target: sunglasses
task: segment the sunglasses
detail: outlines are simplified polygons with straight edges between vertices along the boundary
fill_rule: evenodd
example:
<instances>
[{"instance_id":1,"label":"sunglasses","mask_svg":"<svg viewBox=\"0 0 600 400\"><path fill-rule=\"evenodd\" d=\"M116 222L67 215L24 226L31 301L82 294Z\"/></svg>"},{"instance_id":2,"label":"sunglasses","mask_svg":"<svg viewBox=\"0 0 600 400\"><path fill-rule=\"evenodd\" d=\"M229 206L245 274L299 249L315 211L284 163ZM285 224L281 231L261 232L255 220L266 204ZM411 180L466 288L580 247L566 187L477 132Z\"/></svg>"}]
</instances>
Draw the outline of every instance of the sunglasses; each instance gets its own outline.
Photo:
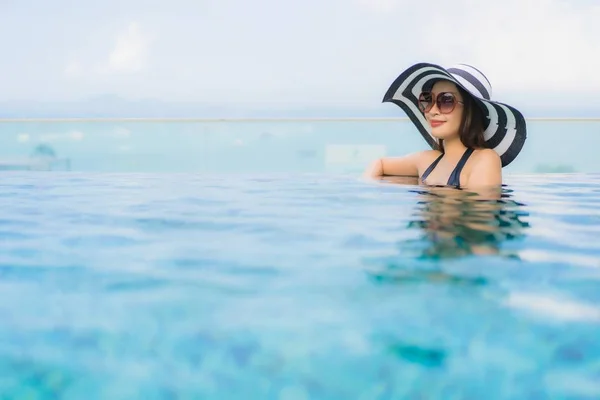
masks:
<instances>
[{"instance_id":1,"label":"sunglasses","mask_svg":"<svg viewBox=\"0 0 600 400\"><path fill-rule=\"evenodd\" d=\"M452 112L456 106L456 104L464 104L463 102L459 101L454 93L450 92L440 92L435 99L435 103L437 107L441 114L448 114ZM434 94L431 92L422 92L419 97L418 102L418 106L421 112L425 113L430 111L434 104Z\"/></svg>"}]
</instances>

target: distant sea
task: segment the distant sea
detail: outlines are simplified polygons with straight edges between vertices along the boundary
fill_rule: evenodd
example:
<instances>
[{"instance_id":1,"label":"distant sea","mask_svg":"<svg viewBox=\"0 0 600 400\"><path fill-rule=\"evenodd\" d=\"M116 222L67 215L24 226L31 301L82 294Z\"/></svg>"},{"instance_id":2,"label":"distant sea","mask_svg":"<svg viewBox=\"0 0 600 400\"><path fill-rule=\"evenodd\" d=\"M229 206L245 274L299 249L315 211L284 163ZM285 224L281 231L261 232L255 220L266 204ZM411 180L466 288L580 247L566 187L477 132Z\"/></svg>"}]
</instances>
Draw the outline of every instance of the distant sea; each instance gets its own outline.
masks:
<instances>
[{"instance_id":1,"label":"distant sea","mask_svg":"<svg viewBox=\"0 0 600 400\"><path fill-rule=\"evenodd\" d=\"M276 120L266 121L209 121L143 120L135 121L113 120L78 121L0 120L0 167L7 169L36 160L52 158L60 161L50 168L86 172L143 172L278 173L360 173L373 159L383 156L398 156L427 148L424 141L408 120L387 119L313 120L309 118L298 118L291 121ZM506 174L547 172L555 173L600 172L600 158L596 155L600 144L600 120L552 120L548 121L532 120L528 122L528 140L519 158L505 169Z\"/></svg>"}]
</instances>

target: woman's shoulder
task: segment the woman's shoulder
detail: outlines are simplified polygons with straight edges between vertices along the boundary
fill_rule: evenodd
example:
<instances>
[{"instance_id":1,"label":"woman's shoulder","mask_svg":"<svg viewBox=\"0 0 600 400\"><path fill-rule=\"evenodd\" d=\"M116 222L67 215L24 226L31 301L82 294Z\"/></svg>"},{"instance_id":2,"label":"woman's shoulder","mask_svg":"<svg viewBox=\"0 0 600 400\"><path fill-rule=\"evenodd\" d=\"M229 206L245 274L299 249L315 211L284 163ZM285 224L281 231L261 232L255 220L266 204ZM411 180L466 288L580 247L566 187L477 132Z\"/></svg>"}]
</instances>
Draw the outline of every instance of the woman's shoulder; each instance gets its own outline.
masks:
<instances>
[{"instance_id":1,"label":"woman's shoulder","mask_svg":"<svg viewBox=\"0 0 600 400\"><path fill-rule=\"evenodd\" d=\"M440 151L436 150L421 150L423 151L418 151L412 154L416 159L425 160L434 159L438 157L442 154Z\"/></svg>"},{"instance_id":2,"label":"woman's shoulder","mask_svg":"<svg viewBox=\"0 0 600 400\"><path fill-rule=\"evenodd\" d=\"M496 186L502 184L502 164L500 156L492 149L480 149L473 152L471 163L468 174L468 182L467 186L473 187L480 186Z\"/></svg>"},{"instance_id":3,"label":"woman's shoulder","mask_svg":"<svg viewBox=\"0 0 600 400\"><path fill-rule=\"evenodd\" d=\"M417 159L420 163L429 164L443 154L439 151L437 150L424 150L416 153L416 157Z\"/></svg>"},{"instance_id":4,"label":"woman's shoulder","mask_svg":"<svg viewBox=\"0 0 600 400\"><path fill-rule=\"evenodd\" d=\"M472 157L474 166L485 166L489 168L502 168L501 158L495 150L487 148L483 148L481 149L476 149L473 153Z\"/></svg>"},{"instance_id":5,"label":"woman's shoulder","mask_svg":"<svg viewBox=\"0 0 600 400\"><path fill-rule=\"evenodd\" d=\"M420 151L416 151L400 157L392 157L389 159L408 159L416 165L419 165L425 163L431 163L443 153L437 150L422 150Z\"/></svg>"},{"instance_id":6,"label":"woman's shoulder","mask_svg":"<svg viewBox=\"0 0 600 400\"><path fill-rule=\"evenodd\" d=\"M412 154L414 164L418 172L417 175L421 176L427 168L439 158L443 154L437 150L422 150Z\"/></svg>"}]
</instances>

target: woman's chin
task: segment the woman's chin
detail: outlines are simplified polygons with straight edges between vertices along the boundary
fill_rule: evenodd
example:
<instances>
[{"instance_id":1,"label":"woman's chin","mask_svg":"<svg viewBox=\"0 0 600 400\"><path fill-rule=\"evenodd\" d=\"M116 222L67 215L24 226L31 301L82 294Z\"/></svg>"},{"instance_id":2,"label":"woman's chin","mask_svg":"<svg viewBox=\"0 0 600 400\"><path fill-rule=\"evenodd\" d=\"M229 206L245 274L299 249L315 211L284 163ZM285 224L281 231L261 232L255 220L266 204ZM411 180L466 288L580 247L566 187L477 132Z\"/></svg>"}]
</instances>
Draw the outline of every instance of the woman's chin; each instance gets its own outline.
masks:
<instances>
[{"instance_id":1,"label":"woman's chin","mask_svg":"<svg viewBox=\"0 0 600 400\"><path fill-rule=\"evenodd\" d=\"M437 139L446 139L453 135L452 134L444 131L437 131L434 127L431 131L432 136L436 138Z\"/></svg>"}]
</instances>

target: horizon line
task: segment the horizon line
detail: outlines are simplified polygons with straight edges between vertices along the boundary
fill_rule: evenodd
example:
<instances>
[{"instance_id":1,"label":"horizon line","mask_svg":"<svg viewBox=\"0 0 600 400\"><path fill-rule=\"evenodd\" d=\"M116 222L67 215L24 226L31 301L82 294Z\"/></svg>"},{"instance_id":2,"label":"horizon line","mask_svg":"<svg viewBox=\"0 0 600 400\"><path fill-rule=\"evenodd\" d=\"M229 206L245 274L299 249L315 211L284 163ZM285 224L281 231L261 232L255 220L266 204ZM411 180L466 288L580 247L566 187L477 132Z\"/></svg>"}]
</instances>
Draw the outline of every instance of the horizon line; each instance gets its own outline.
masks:
<instances>
[{"instance_id":1,"label":"horizon line","mask_svg":"<svg viewBox=\"0 0 600 400\"><path fill-rule=\"evenodd\" d=\"M57 117L5 118L0 117L0 123L29 122L52 123L70 122L204 122L208 123L229 122L333 122L337 121L342 122L410 122L409 117ZM525 118L526 121L551 122L600 122L600 116L598 117L533 117Z\"/></svg>"}]
</instances>

